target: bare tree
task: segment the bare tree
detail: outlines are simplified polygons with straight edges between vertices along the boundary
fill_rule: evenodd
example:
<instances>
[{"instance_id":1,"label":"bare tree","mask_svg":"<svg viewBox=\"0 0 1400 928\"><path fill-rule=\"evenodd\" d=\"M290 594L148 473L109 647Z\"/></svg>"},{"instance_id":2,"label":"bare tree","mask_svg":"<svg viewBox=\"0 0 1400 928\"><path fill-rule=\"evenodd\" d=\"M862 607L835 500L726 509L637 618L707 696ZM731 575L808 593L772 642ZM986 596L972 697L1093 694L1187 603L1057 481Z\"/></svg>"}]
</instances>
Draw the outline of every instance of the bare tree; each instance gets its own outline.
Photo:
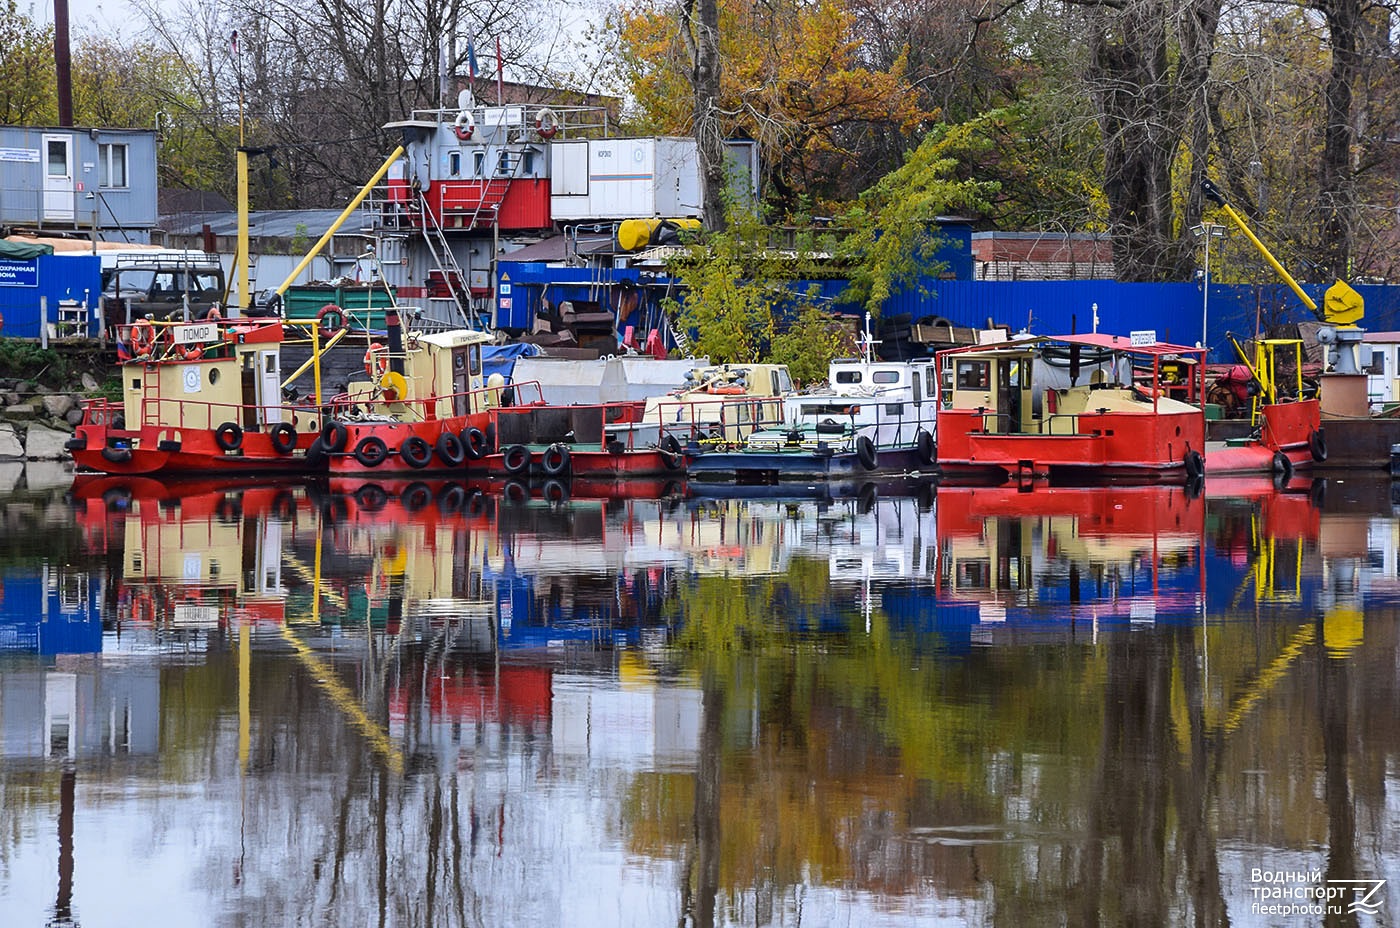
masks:
<instances>
[{"instance_id":1,"label":"bare tree","mask_svg":"<svg viewBox=\"0 0 1400 928\"><path fill-rule=\"evenodd\" d=\"M680 11L682 36L691 60L691 81L694 97L694 130L701 170L702 208L706 227L713 231L723 230L727 225L724 194L726 183L724 163L724 134L718 102L720 94L721 64L719 49L719 17L717 0L683 0Z\"/></svg>"},{"instance_id":2,"label":"bare tree","mask_svg":"<svg viewBox=\"0 0 1400 928\"><path fill-rule=\"evenodd\" d=\"M255 161L255 202L264 207L307 207L339 205L371 175L399 139L383 125L409 116L415 110L454 106L459 78L467 73L468 38L475 38L477 58L489 61L493 72L497 36L506 62L527 62L548 20L535 14L536 0L497 0L469 5L460 0L429 0L421 4L392 0L314 0L310 4L281 0L225 0L215 5L191 5L172 13L154 0L141 0L154 33L184 58L191 73L200 73L207 97L205 111L225 127L236 124L241 103L246 145L268 155ZM521 70L535 74L542 68L532 63ZM229 42L238 33L237 51Z\"/></svg>"}]
</instances>

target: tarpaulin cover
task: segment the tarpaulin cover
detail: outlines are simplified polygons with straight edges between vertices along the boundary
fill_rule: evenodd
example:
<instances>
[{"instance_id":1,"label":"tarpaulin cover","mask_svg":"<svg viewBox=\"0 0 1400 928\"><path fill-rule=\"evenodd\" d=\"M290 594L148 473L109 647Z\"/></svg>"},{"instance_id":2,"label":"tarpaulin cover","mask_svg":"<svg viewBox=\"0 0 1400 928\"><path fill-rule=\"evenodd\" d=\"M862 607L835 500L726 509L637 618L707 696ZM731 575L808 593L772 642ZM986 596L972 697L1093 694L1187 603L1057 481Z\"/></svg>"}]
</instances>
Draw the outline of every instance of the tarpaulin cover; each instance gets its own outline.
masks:
<instances>
[{"instance_id":1,"label":"tarpaulin cover","mask_svg":"<svg viewBox=\"0 0 1400 928\"><path fill-rule=\"evenodd\" d=\"M538 356L541 352L539 346L525 343L501 345L484 345L482 350L483 376L488 379L493 373L501 373L507 382L511 381L515 362L518 358Z\"/></svg>"},{"instance_id":2,"label":"tarpaulin cover","mask_svg":"<svg viewBox=\"0 0 1400 928\"><path fill-rule=\"evenodd\" d=\"M0 240L0 258L7 258L17 260L30 260L35 258L54 254L53 246L46 244Z\"/></svg>"}]
</instances>

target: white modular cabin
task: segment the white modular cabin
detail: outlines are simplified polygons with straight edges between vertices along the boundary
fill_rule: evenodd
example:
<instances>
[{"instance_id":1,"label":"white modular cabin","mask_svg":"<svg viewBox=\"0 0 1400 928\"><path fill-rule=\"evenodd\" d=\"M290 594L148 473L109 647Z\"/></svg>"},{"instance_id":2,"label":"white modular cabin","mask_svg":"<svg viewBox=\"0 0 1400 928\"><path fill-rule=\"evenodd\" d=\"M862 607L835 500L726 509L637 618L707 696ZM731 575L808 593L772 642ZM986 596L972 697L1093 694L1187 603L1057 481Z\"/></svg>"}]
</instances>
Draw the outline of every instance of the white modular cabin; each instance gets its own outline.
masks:
<instances>
[{"instance_id":1,"label":"white modular cabin","mask_svg":"<svg viewBox=\"0 0 1400 928\"><path fill-rule=\"evenodd\" d=\"M693 139L669 138L625 138L557 141L550 144L551 216L556 223L585 220L700 216L701 198L696 144Z\"/></svg>"},{"instance_id":2,"label":"white modular cabin","mask_svg":"<svg viewBox=\"0 0 1400 928\"><path fill-rule=\"evenodd\" d=\"M1367 332L1357 350L1360 369L1367 374L1368 401L1372 412L1379 412L1388 405L1400 402L1400 331L1385 332Z\"/></svg>"},{"instance_id":3,"label":"white modular cabin","mask_svg":"<svg viewBox=\"0 0 1400 928\"><path fill-rule=\"evenodd\" d=\"M125 241L147 242L157 221L156 131L140 129L0 126L0 225L48 230L97 231L100 237L121 236Z\"/></svg>"}]
</instances>

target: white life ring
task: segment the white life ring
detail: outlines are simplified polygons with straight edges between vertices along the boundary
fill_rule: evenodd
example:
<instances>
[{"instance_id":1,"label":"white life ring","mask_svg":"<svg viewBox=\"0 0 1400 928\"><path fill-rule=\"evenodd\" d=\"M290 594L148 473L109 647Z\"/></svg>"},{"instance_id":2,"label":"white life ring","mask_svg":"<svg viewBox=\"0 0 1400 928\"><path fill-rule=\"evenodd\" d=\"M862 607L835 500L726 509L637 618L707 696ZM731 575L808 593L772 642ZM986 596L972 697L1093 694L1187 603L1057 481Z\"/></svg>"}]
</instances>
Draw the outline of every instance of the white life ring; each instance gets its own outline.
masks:
<instances>
[{"instance_id":1,"label":"white life ring","mask_svg":"<svg viewBox=\"0 0 1400 928\"><path fill-rule=\"evenodd\" d=\"M543 139L551 139L557 134L560 128L560 123L556 114L549 107L544 107L537 112L535 122L536 131Z\"/></svg>"},{"instance_id":2,"label":"white life ring","mask_svg":"<svg viewBox=\"0 0 1400 928\"><path fill-rule=\"evenodd\" d=\"M476 127L473 115L470 110L461 110L455 119L453 125L454 132L457 138L461 141L468 141L472 139Z\"/></svg>"}]
</instances>

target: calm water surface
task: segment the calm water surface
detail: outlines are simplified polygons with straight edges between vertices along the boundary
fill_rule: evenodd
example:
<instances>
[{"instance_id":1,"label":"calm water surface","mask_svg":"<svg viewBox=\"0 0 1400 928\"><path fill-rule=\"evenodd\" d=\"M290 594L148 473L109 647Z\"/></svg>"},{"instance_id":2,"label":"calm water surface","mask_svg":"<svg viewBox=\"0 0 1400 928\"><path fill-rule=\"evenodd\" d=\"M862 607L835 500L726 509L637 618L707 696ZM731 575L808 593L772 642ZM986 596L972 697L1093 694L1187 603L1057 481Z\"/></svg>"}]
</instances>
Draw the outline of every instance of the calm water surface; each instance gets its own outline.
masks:
<instances>
[{"instance_id":1,"label":"calm water surface","mask_svg":"<svg viewBox=\"0 0 1400 928\"><path fill-rule=\"evenodd\" d=\"M1266 482L1209 480L1203 497L1175 488L1070 490L950 489L820 500L694 500L518 499L446 483L328 486L44 480L33 474L1 482L0 619L0 922L7 926L421 926L1394 925L1400 922L1400 572L1400 523L1389 483L1355 478L1277 488Z\"/></svg>"}]
</instances>

